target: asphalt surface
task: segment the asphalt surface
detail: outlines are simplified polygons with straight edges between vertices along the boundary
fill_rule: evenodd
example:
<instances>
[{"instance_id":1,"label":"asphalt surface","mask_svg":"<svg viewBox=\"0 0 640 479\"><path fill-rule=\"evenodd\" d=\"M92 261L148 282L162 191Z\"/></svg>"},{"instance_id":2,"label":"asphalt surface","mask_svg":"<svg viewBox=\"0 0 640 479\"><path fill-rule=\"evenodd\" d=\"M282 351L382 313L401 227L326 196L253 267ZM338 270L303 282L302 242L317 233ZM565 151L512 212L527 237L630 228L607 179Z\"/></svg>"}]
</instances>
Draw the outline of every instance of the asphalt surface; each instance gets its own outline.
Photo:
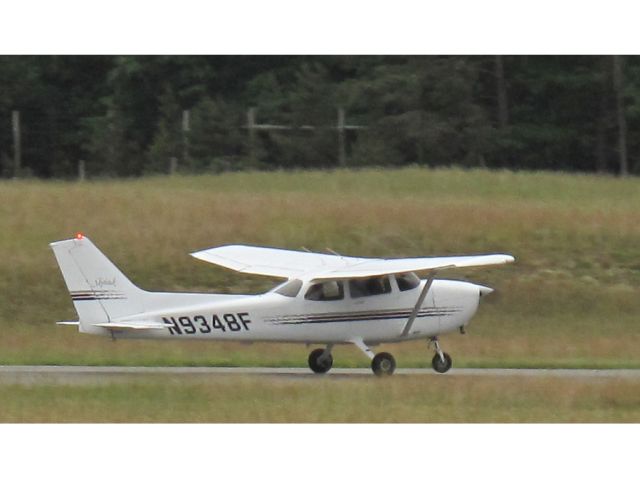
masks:
<instances>
[{"instance_id":1,"label":"asphalt surface","mask_svg":"<svg viewBox=\"0 0 640 479\"><path fill-rule=\"evenodd\" d=\"M314 374L307 368L234 367L130 367L108 366L0 366L0 384L100 384L118 381L131 381L151 375L169 379L176 378L193 378L204 379L223 376L265 376L312 380L320 377L337 378L341 379L368 376L372 376L371 370L366 368L334 368L327 374L322 376ZM578 369L512 369L482 368L454 368L443 375L436 373L431 369L404 368L395 370L395 375L405 376L457 376L480 377L549 377L592 380L615 379L640 380L640 370L632 369L608 369L600 370Z\"/></svg>"}]
</instances>

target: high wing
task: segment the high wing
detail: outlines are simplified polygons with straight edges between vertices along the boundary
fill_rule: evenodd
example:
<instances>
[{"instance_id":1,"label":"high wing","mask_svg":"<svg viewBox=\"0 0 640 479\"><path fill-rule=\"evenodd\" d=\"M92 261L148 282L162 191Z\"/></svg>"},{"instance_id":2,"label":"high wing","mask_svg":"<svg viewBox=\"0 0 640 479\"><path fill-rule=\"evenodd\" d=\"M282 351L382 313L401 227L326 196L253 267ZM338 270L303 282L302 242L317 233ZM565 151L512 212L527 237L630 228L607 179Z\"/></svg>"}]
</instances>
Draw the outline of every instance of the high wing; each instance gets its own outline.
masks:
<instances>
[{"instance_id":1,"label":"high wing","mask_svg":"<svg viewBox=\"0 0 640 479\"><path fill-rule=\"evenodd\" d=\"M426 272L456 268L504 264L515 261L513 256L502 254L493 254L489 255L462 256L440 257L407 258L393 259L370 259L356 265L338 270L320 272L314 275L314 279L339 279L365 277L380 275L413 272Z\"/></svg>"},{"instance_id":2,"label":"high wing","mask_svg":"<svg viewBox=\"0 0 640 479\"><path fill-rule=\"evenodd\" d=\"M227 245L190 253L195 258L240 272L269 276L287 278L301 277L313 271L322 271L339 269L366 261L366 258L344 257L335 255L287 250L274 248L239 245Z\"/></svg>"},{"instance_id":3,"label":"high wing","mask_svg":"<svg viewBox=\"0 0 640 479\"><path fill-rule=\"evenodd\" d=\"M514 256L499 254L464 256L385 259L352 257L242 245L228 245L195 252L191 254L195 258L240 272L286 278L330 279L353 278L408 272L424 272L454 268L503 264L513 262Z\"/></svg>"}]
</instances>

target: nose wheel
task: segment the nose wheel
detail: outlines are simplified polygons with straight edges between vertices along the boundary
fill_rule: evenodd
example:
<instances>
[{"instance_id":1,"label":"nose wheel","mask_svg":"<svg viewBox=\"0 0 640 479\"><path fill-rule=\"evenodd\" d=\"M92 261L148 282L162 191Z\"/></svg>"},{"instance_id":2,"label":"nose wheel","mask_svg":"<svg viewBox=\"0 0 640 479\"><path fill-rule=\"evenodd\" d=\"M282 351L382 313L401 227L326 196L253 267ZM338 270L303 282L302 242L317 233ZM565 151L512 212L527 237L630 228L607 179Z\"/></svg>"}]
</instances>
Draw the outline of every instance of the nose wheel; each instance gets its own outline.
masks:
<instances>
[{"instance_id":1,"label":"nose wheel","mask_svg":"<svg viewBox=\"0 0 640 479\"><path fill-rule=\"evenodd\" d=\"M319 374L323 374L327 372L331 369L333 362L333 358L331 354L331 347L327 347L326 349L319 348L312 351L309 355L308 360L308 364L311 370L315 373Z\"/></svg>"},{"instance_id":2,"label":"nose wheel","mask_svg":"<svg viewBox=\"0 0 640 479\"><path fill-rule=\"evenodd\" d=\"M442 350L436 337L430 339L436 350L436 353L432 360L432 366L435 371L439 373L445 373L452 367L452 361L451 356Z\"/></svg>"},{"instance_id":3,"label":"nose wheel","mask_svg":"<svg viewBox=\"0 0 640 479\"><path fill-rule=\"evenodd\" d=\"M432 366L435 371L439 373L445 373L451 368L452 364L452 360L449 354L442 352L443 357L441 358L439 354L435 354L432 360Z\"/></svg>"}]
</instances>

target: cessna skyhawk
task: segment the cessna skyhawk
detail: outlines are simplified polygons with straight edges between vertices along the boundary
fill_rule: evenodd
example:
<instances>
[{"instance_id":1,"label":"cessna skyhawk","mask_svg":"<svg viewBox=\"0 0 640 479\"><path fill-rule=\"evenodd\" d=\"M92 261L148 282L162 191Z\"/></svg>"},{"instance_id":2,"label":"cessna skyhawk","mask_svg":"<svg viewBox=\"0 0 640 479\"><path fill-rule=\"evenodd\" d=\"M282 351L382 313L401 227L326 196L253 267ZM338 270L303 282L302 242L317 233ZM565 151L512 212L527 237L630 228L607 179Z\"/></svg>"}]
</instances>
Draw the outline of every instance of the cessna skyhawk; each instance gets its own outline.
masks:
<instances>
[{"instance_id":1,"label":"cessna skyhawk","mask_svg":"<svg viewBox=\"0 0 640 479\"><path fill-rule=\"evenodd\" d=\"M394 357L386 352L373 353L371 347L384 343L426 339L436 348L431 366L439 373L447 372L452 364L451 357L440 348L439 335L463 329L476 312L481 297L492 292L491 288L469 282L435 279L437 273L448 269L513 263L514 257L505 254L387 259L355 257L242 245L226 245L191 253L195 258L240 272L281 278L287 280L269 292L254 295L147 292L137 287L85 236L79 234L74 238L52 243L51 245L78 315L79 321L58 323L77 325L80 332L117 338L156 339L207 339L214 340L292 342L325 345L309 353L308 366L316 373L327 373L333 365L332 349L335 344L353 344L370 359L373 372L378 376L391 375L397 366Z\"/></svg>"}]
</instances>

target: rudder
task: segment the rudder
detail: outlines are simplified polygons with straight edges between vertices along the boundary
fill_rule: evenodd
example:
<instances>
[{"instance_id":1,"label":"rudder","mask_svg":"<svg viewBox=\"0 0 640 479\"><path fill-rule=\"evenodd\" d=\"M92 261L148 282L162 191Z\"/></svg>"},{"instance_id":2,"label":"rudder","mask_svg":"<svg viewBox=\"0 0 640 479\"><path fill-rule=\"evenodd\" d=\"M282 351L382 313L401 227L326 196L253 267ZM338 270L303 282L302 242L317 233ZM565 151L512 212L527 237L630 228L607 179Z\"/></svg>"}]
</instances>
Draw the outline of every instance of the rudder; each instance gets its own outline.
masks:
<instances>
[{"instance_id":1,"label":"rudder","mask_svg":"<svg viewBox=\"0 0 640 479\"><path fill-rule=\"evenodd\" d=\"M144 312L142 296L146 293L131 282L86 236L78 235L75 239L71 239L50 243L79 317L81 332L97 334L104 334L104 328L92 326L96 324L109 322L117 318Z\"/></svg>"}]
</instances>

